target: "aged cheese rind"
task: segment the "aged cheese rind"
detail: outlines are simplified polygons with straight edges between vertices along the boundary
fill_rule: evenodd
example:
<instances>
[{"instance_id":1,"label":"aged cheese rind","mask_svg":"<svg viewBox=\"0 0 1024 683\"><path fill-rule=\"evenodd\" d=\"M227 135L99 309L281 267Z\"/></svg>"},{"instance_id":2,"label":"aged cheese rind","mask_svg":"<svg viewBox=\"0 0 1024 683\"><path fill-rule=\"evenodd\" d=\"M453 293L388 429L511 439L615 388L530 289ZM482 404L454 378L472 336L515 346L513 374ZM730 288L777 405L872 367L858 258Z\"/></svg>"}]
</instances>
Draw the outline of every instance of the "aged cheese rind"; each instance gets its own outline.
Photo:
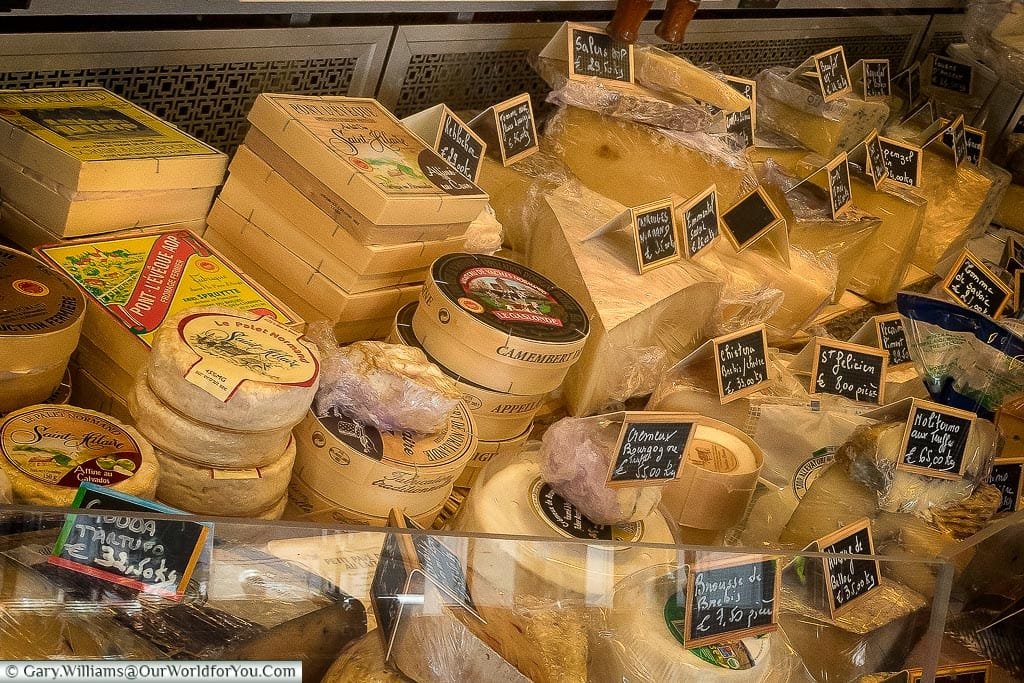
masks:
<instances>
[{"instance_id":1,"label":"aged cheese rind","mask_svg":"<svg viewBox=\"0 0 1024 683\"><path fill-rule=\"evenodd\" d=\"M0 422L0 468L5 470L12 483L16 503L68 507L74 499L80 483L87 481L104 485L121 492L150 499L156 490L159 473L159 467L151 446L139 432L107 415L83 408L37 405L14 412Z\"/></svg>"},{"instance_id":2,"label":"aged cheese rind","mask_svg":"<svg viewBox=\"0 0 1024 683\"><path fill-rule=\"evenodd\" d=\"M266 466L278 459L288 446L291 439L291 426L275 430L246 432L213 428L199 420L188 417L159 399L149 386L147 373L144 369L139 375L127 399L136 427L160 450L171 453L187 454L191 460L211 467L241 469L246 469Z\"/></svg>"},{"instance_id":3,"label":"aged cheese rind","mask_svg":"<svg viewBox=\"0 0 1024 683\"><path fill-rule=\"evenodd\" d=\"M180 412L215 426L239 430L263 431L287 428L299 423L315 396L319 379L319 354L314 345L270 319L254 314L213 307L188 310L167 320L159 329L154 340L148 373L149 386L159 398ZM238 383L230 397L224 400L185 378L195 366L206 358L220 360L226 356L215 342L201 344L184 338L181 324L201 318L209 321L208 325L225 324L233 335L241 335L243 339L285 359L281 365L293 364L304 369L298 383L275 381L275 370L256 372L260 379L246 379ZM252 335L247 330L268 329L266 333ZM272 343L275 335L281 339L280 343Z\"/></svg>"},{"instance_id":4,"label":"aged cheese rind","mask_svg":"<svg viewBox=\"0 0 1024 683\"><path fill-rule=\"evenodd\" d=\"M220 516L243 517L253 516L283 507L296 453L295 441L291 438L285 450L266 466L248 470L212 468L187 459L193 454L173 454L155 450L156 456L160 463L161 474L156 496L164 503L193 513Z\"/></svg>"},{"instance_id":5,"label":"aged cheese rind","mask_svg":"<svg viewBox=\"0 0 1024 683\"><path fill-rule=\"evenodd\" d=\"M690 61L650 45L642 45L634 48L634 63L635 77L638 83L656 90L687 96L707 103L728 112L738 112L750 108L750 101L714 74L698 67Z\"/></svg>"}]
</instances>

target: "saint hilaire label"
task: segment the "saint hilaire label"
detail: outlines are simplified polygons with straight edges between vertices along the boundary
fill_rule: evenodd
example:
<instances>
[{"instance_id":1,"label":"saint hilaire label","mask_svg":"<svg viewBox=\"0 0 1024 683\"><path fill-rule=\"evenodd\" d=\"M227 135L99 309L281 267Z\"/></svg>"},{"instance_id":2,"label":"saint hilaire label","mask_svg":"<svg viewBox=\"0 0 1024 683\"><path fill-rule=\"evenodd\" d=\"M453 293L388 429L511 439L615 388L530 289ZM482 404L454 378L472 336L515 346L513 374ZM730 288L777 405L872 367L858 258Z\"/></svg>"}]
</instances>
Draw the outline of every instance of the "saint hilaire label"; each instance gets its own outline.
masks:
<instances>
[{"instance_id":1,"label":"saint hilaire label","mask_svg":"<svg viewBox=\"0 0 1024 683\"><path fill-rule=\"evenodd\" d=\"M882 404L885 378L888 362L888 352L866 346L817 338L814 343L814 357L812 367L810 393L815 394L823 393L846 397L852 400L870 403Z\"/></svg>"},{"instance_id":2,"label":"saint hilaire label","mask_svg":"<svg viewBox=\"0 0 1024 683\"><path fill-rule=\"evenodd\" d=\"M943 289L959 303L967 308L994 318L998 317L1010 299L1012 291L999 277L983 264L980 259L968 250L965 249L943 282Z\"/></svg>"},{"instance_id":3,"label":"saint hilaire label","mask_svg":"<svg viewBox=\"0 0 1024 683\"><path fill-rule=\"evenodd\" d=\"M569 43L568 43L570 78L585 77L593 77L623 83L632 83L634 78L633 73L633 45L617 41L603 31L583 25L569 24L568 29Z\"/></svg>"},{"instance_id":4,"label":"saint hilaire label","mask_svg":"<svg viewBox=\"0 0 1024 683\"><path fill-rule=\"evenodd\" d=\"M842 613L857 600L880 587L880 568L877 560L855 557L866 555L874 555L874 550L870 520L865 519L846 526L816 542L818 551L830 555L822 560L826 593L830 614L834 616Z\"/></svg>"},{"instance_id":5,"label":"saint hilaire label","mask_svg":"<svg viewBox=\"0 0 1024 683\"><path fill-rule=\"evenodd\" d=\"M717 563L687 567L687 584L685 606L684 644L688 649L725 641L729 642L777 630L779 603L780 574L777 560L750 556L746 556Z\"/></svg>"},{"instance_id":6,"label":"saint hilaire label","mask_svg":"<svg viewBox=\"0 0 1024 683\"><path fill-rule=\"evenodd\" d=\"M720 235L719 220L719 211L716 187L713 185L689 201L678 211L681 217L683 237L687 257L692 258L717 241Z\"/></svg>"},{"instance_id":7,"label":"saint hilaire label","mask_svg":"<svg viewBox=\"0 0 1024 683\"><path fill-rule=\"evenodd\" d=\"M667 265L679 260L682 256L677 223L671 199L655 202L628 209L636 247L638 271L643 273L659 266Z\"/></svg>"},{"instance_id":8,"label":"saint hilaire label","mask_svg":"<svg viewBox=\"0 0 1024 683\"><path fill-rule=\"evenodd\" d=\"M68 515L48 562L54 565L144 592L154 593L177 601L184 594L208 537L209 527L197 522L118 515L111 511L183 514L175 509L94 485L82 484L71 507L82 511ZM103 510L103 513L88 513L84 510Z\"/></svg>"},{"instance_id":9,"label":"saint hilaire label","mask_svg":"<svg viewBox=\"0 0 1024 683\"><path fill-rule=\"evenodd\" d=\"M680 414L645 412L626 412L607 477L607 486L638 486L651 483L671 481L678 476L680 466L687 452L694 430L694 423Z\"/></svg>"},{"instance_id":10,"label":"saint hilaire label","mask_svg":"<svg viewBox=\"0 0 1024 683\"><path fill-rule=\"evenodd\" d=\"M954 409L935 403L914 399L905 429L897 467L924 476L955 480L962 478L968 440L976 417L971 413Z\"/></svg>"},{"instance_id":11,"label":"saint hilaire label","mask_svg":"<svg viewBox=\"0 0 1024 683\"><path fill-rule=\"evenodd\" d=\"M822 97L825 102L829 102L852 92L852 87L844 52L840 45L827 51L815 55L811 58L816 68Z\"/></svg>"},{"instance_id":12,"label":"saint hilaire label","mask_svg":"<svg viewBox=\"0 0 1024 683\"><path fill-rule=\"evenodd\" d=\"M882 160L888 177L895 181L911 187L918 187L921 182L923 152L922 148L879 136L877 140L882 156Z\"/></svg>"},{"instance_id":13,"label":"saint hilaire label","mask_svg":"<svg viewBox=\"0 0 1024 683\"><path fill-rule=\"evenodd\" d=\"M767 348L765 329L763 325L716 338L712 342L721 403L725 404L754 392L768 384L770 380L768 371Z\"/></svg>"},{"instance_id":14,"label":"saint hilaire label","mask_svg":"<svg viewBox=\"0 0 1024 683\"><path fill-rule=\"evenodd\" d=\"M178 336L198 358L184 377L191 383L222 401L227 401L244 381L271 385L303 387L311 387L319 375L319 360L306 341L286 327L267 316L254 320L247 316L218 313L200 313L184 317L178 324Z\"/></svg>"}]
</instances>

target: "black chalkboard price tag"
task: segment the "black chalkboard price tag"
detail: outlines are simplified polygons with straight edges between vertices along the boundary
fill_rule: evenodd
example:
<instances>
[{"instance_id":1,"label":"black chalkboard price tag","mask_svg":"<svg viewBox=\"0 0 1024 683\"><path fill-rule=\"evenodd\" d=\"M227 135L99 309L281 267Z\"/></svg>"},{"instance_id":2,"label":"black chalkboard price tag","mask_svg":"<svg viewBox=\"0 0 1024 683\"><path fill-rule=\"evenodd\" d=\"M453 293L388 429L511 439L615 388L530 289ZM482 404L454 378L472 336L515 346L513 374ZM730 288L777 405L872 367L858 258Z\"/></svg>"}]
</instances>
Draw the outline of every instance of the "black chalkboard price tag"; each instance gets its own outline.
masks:
<instances>
[{"instance_id":1,"label":"black chalkboard price tag","mask_svg":"<svg viewBox=\"0 0 1024 683\"><path fill-rule=\"evenodd\" d=\"M898 93L904 97L908 108L912 108L914 104L920 96L920 87L921 67L920 62L916 62L909 67L895 76L892 80Z\"/></svg>"},{"instance_id":2,"label":"black chalkboard price tag","mask_svg":"<svg viewBox=\"0 0 1024 683\"><path fill-rule=\"evenodd\" d=\"M1024 267L1024 243L1014 236L1008 235L1006 239L1000 261L1000 266L1012 273Z\"/></svg>"},{"instance_id":3,"label":"black chalkboard price tag","mask_svg":"<svg viewBox=\"0 0 1024 683\"><path fill-rule=\"evenodd\" d=\"M781 573L776 559L766 559L760 556L744 556L726 561L688 566L685 601L684 644L688 649L724 642L730 642L777 630Z\"/></svg>"},{"instance_id":4,"label":"black chalkboard price tag","mask_svg":"<svg viewBox=\"0 0 1024 683\"><path fill-rule=\"evenodd\" d=\"M963 114L957 116L956 120L947 128L943 135L944 140L948 132L950 146L953 152L955 165L959 166L968 160L968 150L966 133Z\"/></svg>"},{"instance_id":5,"label":"black chalkboard price tag","mask_svg":"<svg viewBox=\"0 0 1024 683\"><path fill-rule=\"evenodd\" d=\"M68 515L48 563L140 591L155 594L174 600L180 600L194 571L209 534L209 527L199 522L81 512ZM81 485L72 505L75 509L132 512L152 512L181 515L181 511L92 484Z\"/></svg>"},{"instance_id":6,"label":"black chalkboard price tag","mask_svg":"<svg viewBox=\"0 0 1024 683\"><path fill-rule=\"evenodd\" d=\"M754 327L719 337L712 340L720 399L721 403L725 404L757 391L769 383L767 342L764 325Z\"/></svg>"},{"instance_id":7,"label":"black chalkboard price tag","mask_svg":"<svg viewBox=\"0 0 1024 683\"><path fill-rule=\"evenodd\" d=\"M970 95L972 91L973 77L973 65L957 61L941 55L932 54L931 59L931 68L929 78L929 82L932 87L944 89L964 95Z\"/></svg>"},{"instance_id":8,"label":"black chalkboard price tag","mask_svg":"<svg viewBox=\"0 0 1024 683\"><path fill-rule=\"evenodd\" d=\"M486 149L486 143L453 113L445 107L442 113L437 136L434 147L436 152L460 173L472 182L476 184L481 166L482 159Z\"/></svg>"},{"instance_id":9,"label":"black chalkboard price tag","mask_svg":"<svg viewBox=\"0 0 1024 683\"><path fill-rule=\"evenodd\" d=\"M905 330L902 319L899 313L894 313L875 317L874 321L877 340L880 348L886 351L889 355L888 367L893 367L903 365L913 361L909 353Z\"/></svg>"},{"instance_id":10,"label":"black chalkboard price tag","mask_svg":"<svg viewBox=\"0 0 1024 683\"><path fill-rule=\"evenodd\" d=\"M569 63L569 78L576 80L596 77L601 79L623 83L634 83L633 63L634 57L632 45L615 40L604 31L586 25L569 23L567 27Z\"/></svg>"},{"instance_id":11,"label":"black chalkboard price tag","mask_svg":"<svg viewBox=\"0 0 1024 683\"><path fill-rule=\"evenodd\" d=\"M852 92L852 85L842 45L838 46L829 50L816 54L811 57L817 72L822 97L825 102L830 102Z\"/></svg>"},{"instance_id":12,"label":"black chalkboard price tag","mask_svg":"<svg viewBox=\"0 0 1024 683\"><path fill-rule=\"evenodd\" d=\"M943 282L943 289L959 303L967 308L994 318L999 316L1011 298L1012 290L976 256L967 249L961 255Z\"/></svg>"},{"instance_id":13,"label":"black chalkboard price tag","mask_svg":"<svg viewBox=\"0 0 1024 683\"><path fill-rule=\"evenodd\" d=\"M609 469L606 485L611 488L620 487L642 486L669 482L677 477L694 433L694 419L693 415L644 411L640 412L626 412Z\"/></svg>"},{"instance_id":14,"label":"black chalkboard price tag","mask_svg":"<svg viewBox=\"0 0 1024 683\"><path fill-rule=\"evenodd\" d=\"M415 549L418 567L432 583L458 604L480 618L469 590L465 570L459 557L454 553L437 538L426 534L419 534L412 537L412 542Z\"/></svg>"},{"instance_id":15,"label":"black chalkboard price tag","mask_svg":"<svg viewBox=\"0 0 1024 683\"><path fill-rule=\"evenodd\" d=\"M994 461L991 474L987 482L1001 490L1002 497L997 513L1014 512L1024 507L1022 496L1024 492L1024 458L999 458Z\"/></svg>"},{"instance_id":16,"label":"black chalkboard price tag","mask_svg":"<svg viewBox=\"0 0 1024 683\"><path fill-rule=\"evenodd\" d=\"M880 587L881 583L880 567L877 560L854 557L860 555L874 555L874 547L871 532L871 520L866 518L844 527L816 542L818 551L832 556L822 558L827 601L830 613L833 618L843 613L859 599Z\"/></svg>"},{"instance_id":17,"label":"black chalkboard price tag","mask_svg":"<svg viewBox=\"0 0 1024 683\"><path fill-rule=\"evenodd\" d=\"M687 258L693 258L705 249L717 242L720 238L719 210L716 186L714 184L700 194L688 200L678 211L682 224L681 229Z\"/></svg>"},{"instance_id":18,"label":"black chalkboard price tag","mask_svg":"<svg viewBox=\"0 0 1024 683\"><path fill-rule=\"evenodd\" d=\"M727 237L739 253L743 251L783 221L781 213L759 185L721 215L721 224Z\"/></svg>"},{"instance_id":19,"label":"black chalkboard price tag","mask_svg":"<svg viewBox=\"0 0 1024 683\"><path fill-rule=\"evenodd\" d=\"M930 477L954 480L962 478L967 443L975 418L974 414L919 399L913 399L902 441L897 468Z\"/></svg>"},{"instance_id":20,"label":"black chalkboard price tag","mask_svg":"<svg viewBox=\"0 0 1024 683\"><path fill-rule=\"evenodd\" d=\"M469 122L468 126L486 142L488 153L499 156L503 166L508 166L536 152L539 147L532 104L528 93L524 93L493 106L481 113Z\"/></svg>"},{"instance_id":21,"label":"black chalkboard price tag","mask_svg":"<svg viewBox=\"0 0 1024 683\"><path fill-rule=\"evenodd\" d=\"M964 137L965 153L967 161L974 165L979 165L984 152L987 135L986 131L968 126L964 126ZM948 129L943 134L943 143L947 146L954 148L952 130Z\"/></svg>"},{"instance_id":22,"label":"black chalkboard price tag","mask_svg":"<svg viewBox=\"0 0 1024 683\"><path fill-rule=\"evenodd\" d=\"M1024 134L1024 114L1017 119L1012 130L1012 134Z\"/></svg>"},{"instance_id":23,"label":"black chalkboard price tag","mask_svg":"<svg viewBox=\"0 0 1024 683\"><path fill-rule=\"evenodd\" d=\"M1013 290L1013 303L1016 315L1019 318L1024 308L1024 268L1019 268L1013 271L1013 279L1014 283ZM1012 265L1017 262L1011 262Z\"/></svg>"},{"instance_id":24,"label":"black chalkboard price tag","mask_svg":"<svg viewBox=\"0 0 1024 683\"><path fill-rule=\"evenodd\" d=\"M992 665L991 660L982 661L936 668L934 683L986 683L990 681ZM912 669L907 671L909 683L923 683L924 675L922 669Z\"/></svg>"},{"instance_id":25,"label":"black chalkboard price tag","mask_svg":"<svg viewBox=\"0 0 1024 683\"><path fill-rule=\"evenodd\" d=\"M723 76L725 82L731 87L750 100L751 106L747 110L729 113L726 116L727 132L737 135L743 139L745 148L755 146L754 133L756 129L756 81L730 76Z\"/></svg>"},{"instance_id":26,"label":"black chalkboard price tag","mask_svg":"<svg viewBox=\"0 0 1024 683\"><path fill-rule=\"evenodd\" d=\"M852 189L847 154L843 152L825 166L827 178L831 212L833 220L852 205Z\"/></svg>"},{"instance_id":27,"label":"black chalkboard price tag","mask_svg":"<svg viewBox=\"0 0 1024 683\"><path fill-rule=\"evenodd\" d=\"M894 140L878 136L877 140L882 154L882 159L888 177L907 186L916 187L920 186L922 176L923 150L919 147L907 144Z\"/></svg>"},{"instance_id":28,"label":"black chalkboard price tag","mask_svg":"<svg viewBox=\"0 0 1024 683\"><path fill-rule=\"evenodd\" d=\"M406 605L423 599L423 576L417 567L416 551L411 542L409 535L391 532L386 534L370 587L371 600L385 652L385 660L390 659L393 642L402 613ZM397 510L392 510L388 523L392 527L405 528L405 517Z\"/></svg>"},{"instance_id":29,"label":"black chalkboard price tag","mask_svg":"<svg viewBox=\"0 0 1024 683\"><path fill-rule=\"evenodd\" d=\"M874 188L877 190L884 179L888 177L888 171L885 162L884 153L878 135L877 130L873 130L871 134L866 138L864 143L866 148L867 168L872 180Z\"/></svg>"},{"instance_id":30,"label":"black chalkboard price tag","mask_svg":"<svg viewBox=\"0 0 1024 683\"><path fill-rule=\"evenodd\" d=\"M631 227L634 237L638 269L641 274L658 267L678 261L682 258L682 252L678 226L671 198L629 208Z\"/></svg>"},{"instance_id":31,"label":"black chalkboard price tag","mask_svg":"<svg viewBox=\"0 0 1024 683\"><path fill-rule=\"evenodd\" d=\"M888 59L866 59L861 61L863 69L862 78L863 91L865 100L883 100L891 96L891 89L890 63Z\"/></svg>"},{"instance_id":32,"label":"black chalkboard price tag","mask_svg":"<svg viewBox=\"0 0 1024 683\"><path fill-rule=\"evenodd\" d=\"M882 405L884 401L884 389L889 352L867 346L817 338L814 343L814 356L812 364L810 394L828 394L842 396L852 400Z\"/></svg>"}]
</instances>

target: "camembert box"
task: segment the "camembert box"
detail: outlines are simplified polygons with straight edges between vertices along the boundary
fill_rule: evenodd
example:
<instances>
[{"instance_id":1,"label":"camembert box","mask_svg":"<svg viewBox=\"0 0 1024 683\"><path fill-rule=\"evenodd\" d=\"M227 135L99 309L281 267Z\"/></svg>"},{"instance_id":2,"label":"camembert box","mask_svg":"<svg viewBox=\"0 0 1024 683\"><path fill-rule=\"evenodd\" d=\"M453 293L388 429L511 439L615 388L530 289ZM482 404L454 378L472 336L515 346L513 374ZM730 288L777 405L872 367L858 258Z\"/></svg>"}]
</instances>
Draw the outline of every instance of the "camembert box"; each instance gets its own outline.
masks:
<instances>
[{"instance_id":1,"label":"camembert box","mask_svg":"<svg viewBox=\"0 0 1024 683\"><path fill-rule=\"evenodd\" d=\"M391 243L409 241L409 228L422 234L417 239L434 233L429 226L442 226L434 238L452 235L448 227L472 222L486 206L487 195L429 148L375 100L366 98L327 97L263 94L257 98L248 119L264 138L316 179L339 200L339 207L350 206L354 213L346 217L351 221L353 234L369 243ZM275 163L273 150L261 149L257 152L287 178L289 163Z\"/></svg>"},{"instance_id":2,"label":"camembert box","mask_svg":"<svg viewBox=\"0 0 1024 683\"><path fill-rule=\"evenodd\" d=\"M112 92L98 87L0 91L0 138L5 142L0 154L73 192L177 189L211 187L221 184L227 163L227 156Z\"/></svg>"},{"instance_id":3,"label":"camembert box","mask_svg":"<svg viewBox=\"0 0 1024 683\"><path fill-rule=\"evenodd\" d=\"M297 329L303 328L302 320L197 236L187 231L170 231L158 233L74 241L62 244L37 247L35 251L43 260L69 276L85 292L87 304L83 335L133 377L146 363L154 332L168 316L196 306L218 306L273 315L282 323Z\"/></svg>"}]
</instances>

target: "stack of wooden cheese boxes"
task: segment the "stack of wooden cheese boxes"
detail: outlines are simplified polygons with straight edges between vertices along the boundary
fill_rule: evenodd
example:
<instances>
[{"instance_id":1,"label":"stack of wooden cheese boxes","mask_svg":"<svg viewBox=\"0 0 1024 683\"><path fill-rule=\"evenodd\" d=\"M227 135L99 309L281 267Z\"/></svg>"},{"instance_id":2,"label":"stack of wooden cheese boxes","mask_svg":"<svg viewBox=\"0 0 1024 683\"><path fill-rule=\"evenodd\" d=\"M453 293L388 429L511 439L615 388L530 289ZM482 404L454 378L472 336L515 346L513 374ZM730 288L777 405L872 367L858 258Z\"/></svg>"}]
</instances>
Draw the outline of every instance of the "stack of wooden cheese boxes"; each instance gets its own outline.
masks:
<instances>
[{"instance_id":1,"label":"stack of wooden cheese boxes","mask_svg":"<svg viewBox=\"0 0 1024 683\"><path fill-rule=\"evenodd\" d=\"M231 163L229 177L209 216L207 239L307 320L329 320L340 342L387 337L398 308L417 299L427 267L437 256L463 248L466 229L484 208L488 197L432 151L373 99L265 94L258 98L248 117L252 127Z\"/></svg>"},{"instance_id":2,"label":"stack of wooden cheese boxes","mask_svg":"<svg viewBox=\"0 0 1024 683\"><path fill-rule=\"evenodd\" d=\"M484 465L496 455L517 452L529 437L533 418L549 393L560 386L569 368L581 357L589 332L588 316L572 296L543 276L515 262L492 256L461 253L443 256L433 263L419 302L405 306L398 313L389 341L417 346L448 375L452 377L474 417L479 441L476 453L455 485L470 488Z\"/></svg>"}]
</instances>

